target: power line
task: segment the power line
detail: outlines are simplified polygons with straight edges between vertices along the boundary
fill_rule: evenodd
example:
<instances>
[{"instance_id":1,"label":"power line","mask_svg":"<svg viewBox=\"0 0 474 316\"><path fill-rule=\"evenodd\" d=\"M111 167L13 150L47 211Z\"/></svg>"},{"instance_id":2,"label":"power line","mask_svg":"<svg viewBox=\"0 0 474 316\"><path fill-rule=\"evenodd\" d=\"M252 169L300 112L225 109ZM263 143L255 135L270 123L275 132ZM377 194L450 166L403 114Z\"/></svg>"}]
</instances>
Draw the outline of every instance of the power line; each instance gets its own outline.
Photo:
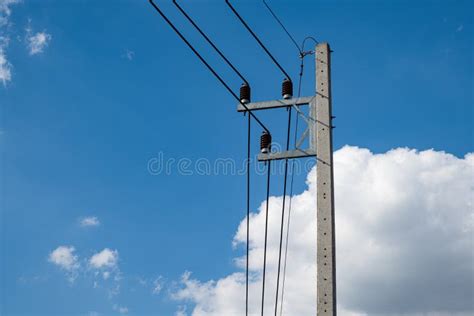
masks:
<instances>
[{"instance_id":1,"label":"power line","mask_svg":"<svg viewBox=\"0 0 474 316\"><path fill-rule=\"evenodd\" d=\"M247 171L246 169L247 176L246 209L246 223L247 227L246 240L246 288L245 303L246 315L248 315L249 291L249 228L250 206L250 159L251 147L250 149L251 137L250 135L251 131L251 117L249 114L248 119L247 142ZM248 82L244 76L236 68L222 52L196 23L185 11L178 3L176 0L172 0L174 4L178 9L186 18L193 26L204 38L208 43L244 82L248 85Z\"/></svg>"},{"instance_id":2,"label":"power line","mask_svg":"<svg viewBox=\"0 0 474 316\"><path fill-rule=\"evenodd\" d=\"M270 169L271 161L268 161L267 176L266 207L266 212L265 229L264 233L265 237L264 242L264 255L263 266L262 293L262 299L261 312L261 316L265 315L264 314L264 308L265 286L265 282L266 266L267 244L268 222L269 199L270 177Z\"/></svg>"},{"instance_id":3,"label":"power line","mask_svg":"<svg viewBox=\"0 0 474 316\"><path fill-rule=\"evenodd\" d=\"M285 248L284 261L283 275L282 286L282 293L280 307L280 316L282 315L283 311L283 306L285 289L286 275L287 259L289 239L290 223L291 218L292 202L293 191L294 175L294 167L295 163L292 160L291 174L289 199L288 214L286 234ZM304 45L307 39L311 39L318 43L314 38L309 36L304 39L300 50L301 54L300 55L301 60L300 64L300 68L298 86L298 98L301 96L302 80L304 69L304 57L312 53L304 52ZM295 127L294 140L295 148L296 146L298 131L298 120L299 116L297 112Z\"/></svg>"},{"instance_id":4,"label":"power line","mask_svg":"<svg viewBox=\"0 0 474 316\"><path fill-rule=\"evenodd\" d=\"M262 48L272 60L279 69L280 69L287 79L291 81L291 79L289 75L288 74L278 62L258 37L249 26L243 19L241 16L232 5L229 1L230 0L225 0L226 3L232 11L244 26L259 44Z\"/></svg>"},{"instance_id":5,"label":"power line","mask_svg":"<svg viewBox=\"0 0 474 316\"><path fill-rule=\"evenodd\" d=\"M247 85L249 83L246 79L226 57L222 52L211 40L202 30L195 22L184 10L177 2L176 0L173 0L173 3L186 18L213 48L221 57L233 70Z\"/></svg>"},{"instance_id":6,"label":"power line","mask_svg":"<svg viewBox=\"0 0 474 316\"><path fill-rule=\"evenodd\" d=\"M247 175L247 195L246 208L247 206L246 223L247 228L246 235L246 316L248 315L249 306L249 246L249 238L250 204L250 166L251 144L251 118L249 114L248 119L247 142L247 171L246 169Z\"/></svg>"},{"instance_id":7,"label":"power line","mask_svg":"<svg viewBox=\"0 0 474 316\"><path fill-rule=\"evenodd\" d=\"M167 17L152 0L149 0L150 3L155 9L162 17L175 32L187 45L200 60L208 69L220 82L227 90L244 108L255 120L264 130L270 133L266 127L248 108L245 103L243 103L240 99L217 73L209 64L190 43L181 33Z\"/></svg>"},{"instance_id":8,"label":"power line","mask_svg":"<svg viewBox=\"0 0 474 316\"><path fill-rule=\"evenodd\" d=\"M284 183L282 207L282 216L281 221L280 238L279 251L278 268L277 272L276 291L276 295L274 312L275 316L277 315L278 303L279 284L280 274L281 258L282 250L283 232L284 224L285 204L287 184L288 164L288 158L285 159L284 179ZM290 143L291 117L291 112L292 108L290 106L289 110L288 121L287 136L286 151L288 151Z\"/></svg>"},{"instance_id":9,"label":"power line","mask_svg":"<svg viewBox=\"0 0 474 316\"><path fill-rule=\"evenodd\" d=\"M289 32L282 22L277 16L266 1L264 0L262 0L264 4L274 18L282 28L296 47L300 53L302 52L299 46L292 35Z\"/></svg>"}]
</instances>

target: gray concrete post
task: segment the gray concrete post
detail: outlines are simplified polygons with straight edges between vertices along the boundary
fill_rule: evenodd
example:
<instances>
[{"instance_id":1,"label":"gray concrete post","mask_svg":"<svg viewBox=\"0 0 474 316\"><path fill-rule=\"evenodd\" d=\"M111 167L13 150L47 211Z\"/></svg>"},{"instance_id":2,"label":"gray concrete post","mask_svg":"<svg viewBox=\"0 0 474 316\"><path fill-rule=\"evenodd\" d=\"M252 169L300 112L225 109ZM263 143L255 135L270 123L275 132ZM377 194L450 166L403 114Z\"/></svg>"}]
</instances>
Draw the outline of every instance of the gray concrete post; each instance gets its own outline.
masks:
<instances>
[{"instance_id":1,"label":"gray concrete post","mask_svg":"<svg viewBox=\"0 0 474 316\"><path fill-rule=\"evenodd\" d=\"M337 314L336 305L336 275L335 242L334 197L333 172L332 123L331 94L330 57L330 51L329 44L325 43L321 43L316 46L316 101L310 104L316 108L312 109L316 112L316 137L313 137L311 145L316 148L317 162L317 316L329 315L334 316Z\"/></svg>"}]
</instances>

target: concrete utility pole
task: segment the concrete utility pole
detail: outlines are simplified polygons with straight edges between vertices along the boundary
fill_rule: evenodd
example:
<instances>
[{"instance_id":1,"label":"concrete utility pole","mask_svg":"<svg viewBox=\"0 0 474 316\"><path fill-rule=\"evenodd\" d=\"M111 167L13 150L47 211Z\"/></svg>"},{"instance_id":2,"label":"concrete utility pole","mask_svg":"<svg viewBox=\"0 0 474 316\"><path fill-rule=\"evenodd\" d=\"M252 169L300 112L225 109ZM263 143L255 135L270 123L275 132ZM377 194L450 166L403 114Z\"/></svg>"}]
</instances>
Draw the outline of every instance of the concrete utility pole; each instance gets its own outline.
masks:
<instances>
[{"instance_id":1,"label":"concrete utility pole","mask_svg":"<svg viewBox=\"0 0 474 316\"><path fill-rule=\"evenodd\" d=\"M323 43L316 46L316 116L317 120L315 125L316 131L316 151L318 163L317 170L317 315L336 315L336 271L335 248L334 192L333 175L332 118L330 62L330 49L328 43Z\"/></svg>"},{"instance_id":2,"label":"concrete utility pole","mask_svg":"<svg viewBox=\"0 0 474 316\"><path fill-rule=\"evenodd\" d=\"M336 274L335 241L334 198L333 171L332 124L330 58L330 48L328 43L320 43L315 47L316 96L249 103L245 105L251 111L270 109L292 106L307 123L307 128L298 141L294 150L279 152L261 153L257 156L259 161L290 159L317 156L317 263L317 316L336 315ZM298 108L303 105L310 105L309 116L306 115ZM300 146L309 134L309 148L301 149ZM237 111L242 112L247 111L239 103Z\"/></svg>"}]
</instances>

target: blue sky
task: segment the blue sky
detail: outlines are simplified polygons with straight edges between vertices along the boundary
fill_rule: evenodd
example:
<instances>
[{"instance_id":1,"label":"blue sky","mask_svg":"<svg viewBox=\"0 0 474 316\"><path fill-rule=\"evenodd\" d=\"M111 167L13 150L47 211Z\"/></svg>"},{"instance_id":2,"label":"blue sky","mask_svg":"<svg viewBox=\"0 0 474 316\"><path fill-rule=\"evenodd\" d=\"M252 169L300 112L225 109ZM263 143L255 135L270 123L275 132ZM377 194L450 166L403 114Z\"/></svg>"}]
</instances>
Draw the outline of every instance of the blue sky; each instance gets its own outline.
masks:
<instances>
[{"instance_id":1,"label":"blue sky","mask_svg":"<svg viewBox=\"0 0 474 316\"><path fill-rule=\"evenodd\" d=\"M93 310L103 315L119 314L119 307L127 307L132 315L173 315L179 304L168 295L186 270L201 280L218 279L235 270L233 259L242 249L232 249L232 239L245 212L245 177L235 175L185 176L174 170L169 174L152 175L147 168L148 162L162 153L165 158L209 159L232 158L241 164L245 157L246 119L235 111L235 102L156 13L146 1L118 1L101 3L89 1L24 1L9 6L11 13L0 34L10 42L1 49L8 62L12 77L0 84L1 216L1 315L86 315ZM445 151L460 158L473 150L473 3L465 1L269 1L299 42L307 35L329 42L333 51L333 111L336 116L334 137L335 151L347 144L367 148L376 154L399 147ZM182 1L185 7L251 82L254 100L279 99L282 75L241 26L222 1ZM260 2L236 1L236 5L295 81L299 64L297 51ZM100 287L92 287L97 278L90 268L71 282L67 280L68 273L47 260L52 251L61 245L73 246L82 266L86 266L88 258L104 249L118 250L118 262L111 271L120 281L100 279ZM237 92L241 82L200 39L169 2L157 1ZM258 113L275 133L273 138L283 144L285 118L286 112ZM264 177L253 176L252 209L256 209L264 198ZM302 95L313 94L313 60L307 57ZM49 34L41 51L33 53L30 38L38 33ZM90 216L98 217L100 226L82 227L79 220ZM296 176L296 193L304 190L306 173ZM281 195L281 179L275 178L272 194ZM158 278L163 290L153 294L153 282ZM259 129L253 128L253 140L256 154ZM110 289L120 282L120 292L110 296Z\"/></svg>"}]
</instances>

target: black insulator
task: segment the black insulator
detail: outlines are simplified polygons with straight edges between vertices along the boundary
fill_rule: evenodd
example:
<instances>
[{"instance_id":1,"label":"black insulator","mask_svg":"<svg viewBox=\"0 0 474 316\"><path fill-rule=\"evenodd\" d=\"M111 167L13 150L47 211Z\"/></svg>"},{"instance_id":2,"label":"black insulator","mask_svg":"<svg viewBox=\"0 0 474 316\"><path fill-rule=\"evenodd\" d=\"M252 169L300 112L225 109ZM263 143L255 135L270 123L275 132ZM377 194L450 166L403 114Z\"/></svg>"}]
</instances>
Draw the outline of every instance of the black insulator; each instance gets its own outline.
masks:
<instances>
[{"instance_id":1,"label":"black insulator","mask_svg":"<svg viewBox=\"0 0 474 316\"><path fill-rule=\"evenodd\" d=\"M249 103L251 99L251 91L250 87L247 83L243 83L240 88L240 101L245 104L245 103Z\"/></svg>"},{"instance_id":2,"label":"black insulator","mask_svg":"<svg viewBox=\"0 0 474 316\"><path fill-rule=\"evenodd\" d=\"M293 85L291 80L287 78L285 78L282 84L282 93L283 99L291 99L293 95Z\"/></svg>"},{"instance_id":3,"label":"black insulator","mask_svg":"<svg viewBox=\"0 0 474 316\"><path fill-rule=\"evenodd\" d=\"M261 153L268 153L270 152L272 139L270 134L266 131L263 131L260 140L260 145Z\"/></svg>"}]
</instances>

